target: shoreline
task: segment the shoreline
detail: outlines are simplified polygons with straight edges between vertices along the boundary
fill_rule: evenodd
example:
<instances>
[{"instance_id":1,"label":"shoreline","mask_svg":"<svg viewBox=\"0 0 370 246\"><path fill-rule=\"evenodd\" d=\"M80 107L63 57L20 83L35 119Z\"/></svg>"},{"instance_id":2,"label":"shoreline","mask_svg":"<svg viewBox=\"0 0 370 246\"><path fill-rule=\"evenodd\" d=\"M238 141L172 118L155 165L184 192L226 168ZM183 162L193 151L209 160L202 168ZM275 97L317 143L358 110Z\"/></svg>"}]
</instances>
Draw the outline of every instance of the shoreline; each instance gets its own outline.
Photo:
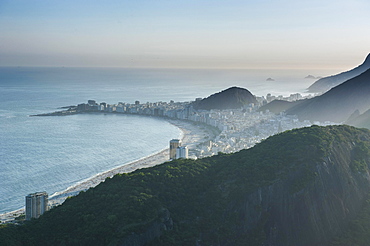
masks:
<instances>
[{"instance_id":1,"label":"shoreline","mask_svg":"<svg viewBox=\"0 0 370 246\"><path fill-rule=\"evenodd\" d=\"M114 168L95 175L74 185L69 187L62 191L52 194L49 198L49 205L51 207L60 205L69 197L78 195L81 191L85 191L96 186L102 182L104 182L106 178L111 177L120 173L129 173L142 168L147 168L161 164L169 160L169 148L166 148L150 155ZM180 137L182 144L192 148L196 145L204 141L211 134L205 129L200 129L200 127L192 123L175 119L163 119L171 124L179 128L181 132ZM19 209L1 214L0 215L0 219L1 223L8 222L25 213L25 207Z\"/></svg>"}]
</instances>

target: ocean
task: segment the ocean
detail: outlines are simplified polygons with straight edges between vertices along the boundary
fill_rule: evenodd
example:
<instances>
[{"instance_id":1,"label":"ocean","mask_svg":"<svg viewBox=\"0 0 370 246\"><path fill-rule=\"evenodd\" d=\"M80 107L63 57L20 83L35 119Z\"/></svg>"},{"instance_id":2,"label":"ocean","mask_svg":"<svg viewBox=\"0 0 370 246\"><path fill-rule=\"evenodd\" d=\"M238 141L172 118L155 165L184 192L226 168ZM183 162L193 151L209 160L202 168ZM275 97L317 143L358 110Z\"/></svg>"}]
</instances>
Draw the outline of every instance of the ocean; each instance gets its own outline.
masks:
<instances>
[{"instance_id":1,"label":"ocean","mask_svg":"<svg viewBox=\"0 0 370 246\"><path fill-rule=\"evenodd\" d=\"M0 214L24 207L25 195L38 191L46 191L50 196L97 174L142 158L168 147L169 139L180 137L181 131L163 119L131 115L101 114L88 114L53 117L28 117L31 115L56 111L60 107L85 103L90 99L111 104L120 102L133 103L137 100L142 103L164 101L191 101L199 97L203 98L232 86L239 86L250 90L254 95L263 96L267 94L287 96L292 93L305 93L305 89L315 81L303 78L314 71L304 70L232 70L146 69L102 68L74 68L0 67ZM330 75L329 71L315 71L321 76ZM275 81L266 81L270 76Z\"/></svg>"}]
</instances>

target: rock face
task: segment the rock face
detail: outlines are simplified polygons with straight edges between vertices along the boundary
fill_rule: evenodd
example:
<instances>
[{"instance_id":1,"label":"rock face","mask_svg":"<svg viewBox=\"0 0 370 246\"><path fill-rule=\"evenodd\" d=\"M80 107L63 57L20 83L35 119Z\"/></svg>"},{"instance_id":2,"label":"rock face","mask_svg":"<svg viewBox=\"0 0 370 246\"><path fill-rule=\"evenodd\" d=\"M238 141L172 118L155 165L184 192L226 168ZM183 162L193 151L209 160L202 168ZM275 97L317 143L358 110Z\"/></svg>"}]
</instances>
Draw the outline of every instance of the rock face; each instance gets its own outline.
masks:
<instances>
[{"instance_id":1,"label":"rock face","mask_svg":"<svg viewBox=\"0 0 370 246\"><path fill-rule=\"evenodd\" d=\"M234 205L232 210L237 212L244 221L244 226L246 229L256 227L260 221L267 220L264 226L267 238L263 245L274 246L324 245L336 235L344 230L350 220L355 218L357 213L361 210L363 202L369 191L370 185L369 181L370 177L368 173L361 174L352 172L349 165L351 162L350 157L354 146L348 143L343 144L339 144L332 149L324 162L319 163L315 166L316 176L313 182L303 189L297 192L291 192L291 184L299 173L292 175L285 181L278 181L269 186L261 188L251 194L246 195L242 204ZM235 228L242 233L243 228Z\"/></svg>"},{"instance_id":2,"label":"rock face","mask_svg":"<svg viewBox=\"0 0 370 246\"><path fill-rule=\"evenodd\" d=\"M286 113L296 115L302 120L323 121L329 121L338 123L345 122L357 109L362 113L366 111L370 108L370 69L363 73L333 88L329 91L322 95L305 101L286 110Z\"/></svg>"},{"instance_id":3,"label":"rock face","mask_svg":"<svg viewBox=\"0 0 370 246\"><path fill-rule=\"evenodd\" d=\"M231 231L237 231L237 237L242 238L246 231L252 232L258 228L265 233L265 239L262 245L269 246L292 246L327 245L332 238L345 230L349 221L355 219L369 195L370 183L370 176L368 168L370 161L368 150L366 155L359 154L363 141L368 144L370 140L369 132L364 131L351 140L343 136L337 135L329 143L322 159L300 167L287 174L285 178L278 179L270 185L260 187L250 193L243 194L241 199L230 201L225 218L233 216L244 222L239 224L235 223ZM361 170L354 164L360 160L360 156L367 167ZM342 129L351 129L347 126ZM308 150L311 154L313 150Z\"/></svg>"},{"instance_id":4,"label":"rock face","mask_svg":"<svg viewBox=\"0 0 370 246\"><path fill-rule=\"evenodd\" d=\"M220 92L219 92L199 101L193 102L193 107L197 109L209 110L214 109L233 109L240 108L251 103L257 103L256 99L247 89L236 87L232 87Z\"/></svg>"},{"instance_id":5,"label":"rock face","mask_svg":"<svg viewBox=\"0 0 370 246\"><path fill-rule=\"evenodd\" d=\"M335 75L327 77L322 78L317 81L308 88L309 93L310 92L323 92L327 91L336 86L350 79L359 75L364 72L368 69L370 68L370 54L369 54L363 63L357 67L351 70Z\"/></svg>"},{"instance_id":6,"label":"rock face","mask_svg":"<svg viewBox=\"0 0 370 246\"><path fill-rule=\"evenodd\" d=\"M123 239L121 243L118 245L123 246L142 246L146 245L155 239L160 237L163 233L165 231L174 229L173 228L173 222L169 212L167 209L163 209L160 214L159 219L151 224L145 231L139 234L135 233Z\"/></svg>"}]
</instances>

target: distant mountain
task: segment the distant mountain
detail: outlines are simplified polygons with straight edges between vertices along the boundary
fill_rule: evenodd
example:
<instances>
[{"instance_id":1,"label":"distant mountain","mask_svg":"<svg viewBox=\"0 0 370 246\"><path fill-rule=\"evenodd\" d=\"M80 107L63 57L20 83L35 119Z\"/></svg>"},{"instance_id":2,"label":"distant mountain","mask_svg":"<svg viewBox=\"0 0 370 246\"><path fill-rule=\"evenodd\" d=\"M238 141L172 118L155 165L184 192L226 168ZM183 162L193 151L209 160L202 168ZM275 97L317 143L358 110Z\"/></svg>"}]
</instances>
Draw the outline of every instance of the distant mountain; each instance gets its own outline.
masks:
<instances>
[{"instance_id":1,"label":"distant mountain","mask_svg":"<svg viewBox=\"0 0 370 246\"><path fill-rule=\"evenodd\" d=\"M370 110L368 110L362 114L359 114L359 111L356 111L353 116L348 119L345 123L349 125L355 126L357 127L366 128L370 129Z\"/></svg>"},{"instance_id":2,"label":"distant mountain","mask_svg":"<svg viewBox=\"0 0 370 246\"><path fill-rule=\"evenodd\" d=\"M233 109L240 108L251 103L257 103L255 96L250 93L247 89L236 87L232 87L225 90L198 101L193 102L193 107L196 109L210 110L213 109Z\"/></svg>"},{"instance_id":3,"label":"distant mountain","mask_svg":"<svg viewBox=\"0 0 370 246\"><path fill-rule=\"evenodd\" d=\"M342 125L325 127L316 126L288 131L269 138L252 148L232 154L224 154L197 160L175 160L150 168L144 168L128 174L120 174L106 180L97 186L67 200L60 206L54 208L44 214L38 219L32 220L18 226L0 224L0 245L94 245L145 246L181 245L258 246L264 245L285 246L338 245L370 245L370 211L369 199L370 181L370 131ZM336 244L330 244L335 239Z\"/></svg>"},{"instance_id":4,"label":"distant mountain","mask_svg":"<svg viewBox=\"0 0 370 246\"><path fill-rule=\"evenodd\" d=\"M317 79L319 78L312 75L308 75L304 78L307 79Z\"/></svg>"},{"instance_id":5,"label":"distant mountain","mask_svg":"<svg viewBox=\"0 0 370 246\"><path fill-rule=\"evenodd\" d=\"M338 123L344 122L357 110L360 112L364 112L370 109L370 69L361 74L331 89L331 90L320 96L305 100L301 103L286 110L286 114L293 114L298 116L302 120L306 119L310 120L325 121L330 121Z\"/></svg>"},{"instance_id":6,"label":"distant mountain","mask_svg":"<svg viewBox=\"0 0 370 246\"><path fill-rule=\"evenodd\" d=\"M370 54L369 54L363 63L357 67L349 71L344 72L339 74L327 77L322 78L317 81L308 88L309 93L310 92L323 92L327 91L332 88L364 72L368 69L370 68Z\"/></svg>"}]
</instances>

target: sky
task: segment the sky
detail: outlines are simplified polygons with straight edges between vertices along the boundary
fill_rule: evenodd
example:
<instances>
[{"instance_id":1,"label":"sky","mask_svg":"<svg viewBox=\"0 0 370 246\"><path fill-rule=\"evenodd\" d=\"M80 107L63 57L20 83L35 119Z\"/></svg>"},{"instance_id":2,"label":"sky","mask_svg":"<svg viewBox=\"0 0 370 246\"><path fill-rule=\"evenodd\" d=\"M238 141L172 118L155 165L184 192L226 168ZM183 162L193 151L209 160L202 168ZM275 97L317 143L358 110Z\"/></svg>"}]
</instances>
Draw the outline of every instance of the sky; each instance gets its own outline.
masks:
<instances>
[{"instance_id":1,"label":"sky","mask_svg":"<svg viewBox=\"0 0 370 246\"><path fill-rule=\"evenodd\" d=\"M370 0L300 0L168 0L14 0L0 0L0 66L129 67L182 68L226 68L249 69L331 69L347 70L361 64L370 52Z\"/></svg>"}]
</instances>

